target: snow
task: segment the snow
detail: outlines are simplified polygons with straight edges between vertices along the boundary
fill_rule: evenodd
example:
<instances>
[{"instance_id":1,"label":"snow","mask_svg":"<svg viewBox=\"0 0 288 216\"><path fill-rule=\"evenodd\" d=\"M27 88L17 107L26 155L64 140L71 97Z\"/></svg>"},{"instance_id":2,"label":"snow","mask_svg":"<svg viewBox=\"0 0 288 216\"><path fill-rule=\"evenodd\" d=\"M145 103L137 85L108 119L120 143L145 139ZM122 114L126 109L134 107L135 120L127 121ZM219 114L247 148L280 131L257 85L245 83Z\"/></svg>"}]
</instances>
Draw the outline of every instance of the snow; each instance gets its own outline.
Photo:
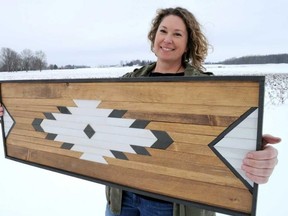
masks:
<instances>
[{"instance_id":1,"label":"snow","mask_svg":"<svg viewBox=\"0 0 288 216\"><path fill-rule=\"evenodd\" d=\"M0 187L0 215L7 216L62 215L76 216L81 215L89 216L104 215L106 202L105 199L105 187L99 184L42 169L5 159L3 148L0 148L0 168L1 172ZM261 216L280 215L285 215L286 198L288 191L286 184L288 181L288 175L287 170L288 158L285 153L288 151L288 136L286 123L288 122L288 99L283 103L276 104L271 102L275 98L271 98L266 94L265 102L263 132L272 134L282 138L282 142L275 146L279 152L279 161L269 182L259 186L258 202L257 207L257 215ZM114 68L98 68L67 70L59 70L49 71L0 73L0 82L7 80L51 79L82 78L103 78L118 77L129 71L133 71L134 67L124 68L112 67ZM243 75L256 74L260 75L272 73L283 74L288 77L288 64L268 64L266 65L206 65L207 71L211 71L218 75ZM285 85L284 81L281 84Z\"/></svg>"},{"instance_id":2,"label":"snow","mask_svg":"<svg viewBox=\"0 0 288 216\"><path fill-rule=\"evenodd\" d=\"M215 64L217 65L207 65L204 67L208 70L206 71L211 71L216 75L238 75L251 74L260 75L272 73L283 73L287 74L288 72L288 64L253 64L233 65L221 65Z\"/></svg>"},{"instance_id":3,"label":"snow","mask_svg":"<svg viewBox=\"0 0 288 216\"><path fill-rule=\"evenodd\" d=\"M134 70L137 66L127 67L91 68L75 69L71 69L63 70L65 69L49 70L38 71L20 72L0 72L0 81L11 80L20 80L47 79L45 80L54 79L70 79L93 78L106 78L119 77L126 73ZM212 65L208 64L210 65L205 65L206 70L212 72L216 75L240 75L249 74L260 75L272 73L277 73L288 74L288 64L281 64L241 65Z\"/></svg>"},{"instance_id":4,"label":"snow","mask_svg":"<svg viewBox=\"0 0 288 216\"><path fill-rule=\"evenodd\" d=\"M18 72L1 72L0 75L0 81L11 80L29 80L42 79L46 80L53 79L71 79L94 78L107 78L118 77L122 76L125 72L133 71L134 67L112 67L110 68L91 68L69 69L65 69L50 70L36 71L22 72L24 71Z\"/></svg>"}]
</instances>

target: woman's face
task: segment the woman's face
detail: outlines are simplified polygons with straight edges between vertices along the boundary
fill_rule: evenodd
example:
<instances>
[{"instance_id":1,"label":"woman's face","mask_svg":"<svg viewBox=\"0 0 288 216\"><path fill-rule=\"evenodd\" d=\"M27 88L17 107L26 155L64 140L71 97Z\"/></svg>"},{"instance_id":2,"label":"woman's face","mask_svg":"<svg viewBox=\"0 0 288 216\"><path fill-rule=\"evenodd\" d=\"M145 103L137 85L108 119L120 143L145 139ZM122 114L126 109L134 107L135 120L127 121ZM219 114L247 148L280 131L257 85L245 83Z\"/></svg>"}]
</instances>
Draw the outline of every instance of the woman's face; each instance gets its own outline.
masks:
<instances>
[{"instance_id":1,"label":"woman's face","mask_svg":"<svg viewBox=\"0 0 288 216\"><path fill-rule=\"evenodd\" d=\"M187 46L187 41L188 35L186 27L184 21L180 17L173 15L167 15L162 21L159 26L157 30L153 48L153 50L159 61L164 61L170 63L181 63L182 59L182 55L186 52Z\"/></svg>"}]
</instances>

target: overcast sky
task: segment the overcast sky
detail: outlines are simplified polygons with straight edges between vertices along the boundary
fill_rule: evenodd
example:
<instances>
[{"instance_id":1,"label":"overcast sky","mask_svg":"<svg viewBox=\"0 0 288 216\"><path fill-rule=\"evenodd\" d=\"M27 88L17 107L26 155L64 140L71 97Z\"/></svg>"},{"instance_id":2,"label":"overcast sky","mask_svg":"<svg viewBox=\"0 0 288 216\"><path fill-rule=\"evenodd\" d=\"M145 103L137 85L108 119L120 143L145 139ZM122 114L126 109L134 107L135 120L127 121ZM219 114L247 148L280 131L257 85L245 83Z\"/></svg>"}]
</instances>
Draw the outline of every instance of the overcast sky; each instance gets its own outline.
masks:
<instances>
[{"instance_id":1,"label":"overcast sky","mask_svg":"<svg viewBox=\"0 0 288 216\"><path fill-rule=\"evenodd\" d=\"M197 17L202 26L203 30L214 50L210 50L206 61L218 61L233 57L239 57L245 55L260 55L282 53L287 53L288 28L287 27L288 15L287 11L288 1L284 0L276 0L272 1L266 0L239 0L235 1L227 0L159 0L155 1L149 0L107 0L103 1L89 0L0 0L1 9L0 18L0 48L8 47L20 53L23 49L27 48L33 51L41 50L46 53L48 64L55 64L59 66L69 64L94 66L112 64L119 64L121 60L146 59L155 59L150 50L147 35L151 21L154 17L157 9L161 8L179 6L186 7Z\"/></svg>"}]
</instances>

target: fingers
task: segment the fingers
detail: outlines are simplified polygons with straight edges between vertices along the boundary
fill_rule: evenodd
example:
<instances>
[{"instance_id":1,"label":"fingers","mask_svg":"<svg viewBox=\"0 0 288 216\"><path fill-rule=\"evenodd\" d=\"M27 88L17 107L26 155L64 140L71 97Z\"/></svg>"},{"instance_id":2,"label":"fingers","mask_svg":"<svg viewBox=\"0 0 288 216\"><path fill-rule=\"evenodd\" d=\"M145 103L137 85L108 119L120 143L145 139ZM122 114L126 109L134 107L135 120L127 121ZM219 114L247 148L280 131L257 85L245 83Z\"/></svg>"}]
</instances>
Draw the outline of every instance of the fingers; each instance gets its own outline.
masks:
<instances>
[{"instance_id":1,"label":"fingers","mask_svg":"<svg viewBox=\"0 0 288 216\"><path fill-rule=\"evenodd\" d=\"M267 183L272 173L273 173L274 167L272 168L262 168L252 167L248 165L244 164L243 163L242 167L241 167L243 171L245 171L246 176L251 180L256 183L258 184L262 184Z\"/></svg>"},{"instance_id":2,"label":"fingers","mask_svg":"<svg viewBox=\"0 0 288 216\"><path fill-rule=\"evenodd\" d=\"M271 174L267 176L262 176L254 175L248 172L246 172L246 175L249 179L258 184L264 184L268 182L269 180L269 178Z\"/></svg>"},{"instance_id":3,"label":"fingers","mask_svg":"<svg viewBox=\"0 0 288 216\"><path fill-rule=\"evenodd\" d=\"M268 160L272 159L277 158L278 154L278 150L272 146L268 146L270 145L266 146L265 146L263 150L257 151L253 151L248 153L246 157L247 159L262 160Z\"/></svg>"},{"instance_id":4,"label":"fingers","mask_svg":"<svg viewBox=\"0 0 288 216\"><path fill-rule=\"evenodd\" d=\"M263 146L267 145L268 144L276 144L280 142L281 142L281 138L273 136L269 134L266 134L262 136L262 142Z\"/></svg>"},{"instance_id":5,"label":"fingers","mask_svg":"<svg viewBox=\"0 0 288 216\"><path fill-rule=\"evenodd\" d=\"M246 157L243 161L242 170L245 171L247 177L251 180L256 183L261 184L267 183L274 169L278 162L277 155L278 157L278 150L271 146L266 146L263 150L259 151L255 151L248 153Z\"/></svg>"},{"instance_id":6,"label":"fingers","mask_svg":"<svg viewBox=\"0 0 288 216\"><path fill-rule=\"evenodd\" d=\"M254 159L246 158L243 160L243 164L247 166L259 169L274 169L274 167L278 164L278 160L277 157L273 158L264 160L258 160Z\"/></svg>"}]
</instances>

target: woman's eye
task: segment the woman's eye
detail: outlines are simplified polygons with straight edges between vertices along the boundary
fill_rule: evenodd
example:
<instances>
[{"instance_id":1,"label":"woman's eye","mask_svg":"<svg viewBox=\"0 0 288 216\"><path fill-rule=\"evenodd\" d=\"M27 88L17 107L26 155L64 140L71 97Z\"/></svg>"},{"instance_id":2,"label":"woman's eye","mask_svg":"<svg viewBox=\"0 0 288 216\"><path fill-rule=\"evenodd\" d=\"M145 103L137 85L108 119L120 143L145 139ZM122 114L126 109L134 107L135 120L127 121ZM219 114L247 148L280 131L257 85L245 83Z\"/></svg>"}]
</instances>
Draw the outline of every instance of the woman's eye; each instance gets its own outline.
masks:
<instances>
[{"instance_id":1,"label":"woman's eye","mask_svg":"<svg viewBox=\"0 0 288 216\"><path fill-rule=\"evenodd\" d=\"M166 33L166 30L162 29L160 29L161 34L162 33Z\"/></svg>"},{"instance_id":2,"label":"woman's eye","mask_svg":"<svg viewBox=\"0 0 288 216\"><path fill-rule=\"evenodd\" d=\"M175 33L175 36L180 37L183 35L180 33Z\"/></svg>"}]
</instances>

